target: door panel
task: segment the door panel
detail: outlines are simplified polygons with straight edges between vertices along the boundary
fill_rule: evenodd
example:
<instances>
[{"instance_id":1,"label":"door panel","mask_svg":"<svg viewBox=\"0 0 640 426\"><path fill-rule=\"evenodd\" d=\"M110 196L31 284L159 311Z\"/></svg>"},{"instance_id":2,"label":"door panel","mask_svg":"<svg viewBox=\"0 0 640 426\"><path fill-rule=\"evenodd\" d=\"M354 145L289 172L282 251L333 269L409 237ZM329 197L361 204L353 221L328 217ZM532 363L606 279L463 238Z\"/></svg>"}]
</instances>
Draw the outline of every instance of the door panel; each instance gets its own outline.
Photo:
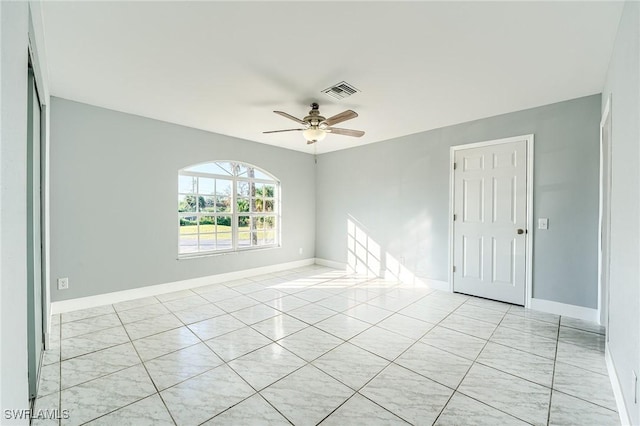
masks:
<instances>
[{"instance_id":1,"label":"door panel","mask_svg":"<svg viewBox=\"0 0 640 426\"><path fill-rule=\"evenodd\" d=\"M483 279L483 241L482 237L476 236L465 235L462 240L463 244L463 259L462 263L463 267L462 274L466 278L481 280Z\"/></svg>"},{"instance_id":2,"label":"door panel","mask_svg":"<svg viewBox=\"0 0 640 426\"><path fill-rule=\"evenodd\" d=\"M41 119L41 109L32 69L29 67L28 88L28 120L27 143L27 300L28 364L29 394L30 398L35 398L37 389L37 383L44 338L43 331L42 272L41 219L41 151L41 131L40 127Z\"/></svg>"},{"instance_id":3,"label":"door panel","mask_svg":"<svg viewBox=\"0 0 640 426\"><path fill-rule=\"evenodd\" d=\"M513 265L515 264L514 253L516 245L515 239L499 239L492 237L492 282L497 283L501 283L510 285L514 285L514 271ZM499 260L501 256L505 258L500 261Z\"/></svg>"},{"instance_id":4,"label":"door panel","mask_svg":"<svg viewBox=\"0 0 640 426\"><path fill-rule=\"evenodd\" d=\"M454 257L455 272L453 285L454 291L522 305L525 297L526 261L526 233L518 234L518 229L526 229L526 159L527 151L526 140L459 150L455 152L455 163L462 166L454 170L454 210L455 218L453 227Z\"/></svg>"},{"instance_id":5,"label":"door panel","mask_svg":"<svg viewBox=\"0 0 640 426\"><path fill-rule=\"evenodd\" d=\"M500 223L505 225L509 224L514 225L516 220L515 209L515 194L516 184L515 177L511 176L505 177L494 177L492 181L493 183L492 194L493 198L492 221L494 223Z\"/></svg>"},{"instance_id":6,"label":"door panel","mask_svg":"<svg viewBox=\"0 0 640 426\"><path fill-rule=\"evenodd\" d=\"M484 181L481 179L469 179L463 181L463 210L464 212L463 217L466 223L482 223L484 220L484 210L483 206L484 198Z\"/></svg>"}]
</instances>

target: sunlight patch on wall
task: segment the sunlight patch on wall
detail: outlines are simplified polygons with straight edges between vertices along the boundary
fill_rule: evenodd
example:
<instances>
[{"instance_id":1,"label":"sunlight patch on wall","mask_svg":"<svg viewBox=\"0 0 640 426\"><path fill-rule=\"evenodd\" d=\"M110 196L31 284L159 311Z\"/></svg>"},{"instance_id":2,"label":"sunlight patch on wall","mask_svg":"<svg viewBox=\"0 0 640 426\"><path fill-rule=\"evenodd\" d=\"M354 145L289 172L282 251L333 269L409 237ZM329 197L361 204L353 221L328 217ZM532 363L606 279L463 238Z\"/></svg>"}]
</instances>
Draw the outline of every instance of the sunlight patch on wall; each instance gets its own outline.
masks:
<instances>
[{"instance_id":1,"label":"sunlight patch on wall","mask_svg":"<svg viewBox=\"0 0 640 426\"><path fill-rule=\"evenodd\" d=\"M347 221L347 266L349 271L353 273L362 274L379 277L383 276L381 257L381 246L369 236L367 231L358 223L351 216Z\"/></svg>"},{"instance_id":2,"label":"sunlight patch on wall","mask_svg":"<svg viewBox=\"0 0 640 426\"><path fill-rule=\"evenodd\" d=\"M347 220L347 268L349 272L354 273L383 278L386 280L395 280L412 287L429 287L426 281L418 277L389 252L385 252L382 246L370 236L370 233L359 221L350 215Z\"/></svg>"},{"instance_id":3,"label":"sunlight patch on wall","mask_svg":"<svg viewBox=\"0 0 640 426\"><path fill-rule=\"evenodd\" d=\"M384 273L386 278L393 278L399 281L407 283L413 283L416 279L415 274L407 268L397 259L393 256L386 252L385 259L385 269Z\"/></svg>"}]
</instances>

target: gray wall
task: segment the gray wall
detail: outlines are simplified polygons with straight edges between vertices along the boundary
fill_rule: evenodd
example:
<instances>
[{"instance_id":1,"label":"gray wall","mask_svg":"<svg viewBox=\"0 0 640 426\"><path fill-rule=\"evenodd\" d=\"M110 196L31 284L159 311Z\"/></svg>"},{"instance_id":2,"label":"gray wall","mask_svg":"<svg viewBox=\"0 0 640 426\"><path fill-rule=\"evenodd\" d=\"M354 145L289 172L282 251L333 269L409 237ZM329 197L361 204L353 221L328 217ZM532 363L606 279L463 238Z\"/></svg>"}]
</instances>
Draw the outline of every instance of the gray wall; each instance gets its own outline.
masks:
<instances>
[{"instance_id":1,"label":"gray wall","mask_svg":"<svg viewBox=\"0 0 640 426\"><path fill-rule=\"evenodd\" d=\"M69 277L69 290L52 289L52 300L56 301L229 272L314 257L315 195L314 159L311 155L278 148L52 97L51 112L51 275L53 282L59 277ZM234 254L177 260L177 172L187 165L213 160L236 160L253 164L273 174L281 181L282 197L282 247Z\"/></svg>"},{"instance_id":2,"label":"gray wall","mask_svg":"<svg viewBox=\"0 0 640 426\"><path fill-rule=\"evenodd\" d=\"M640 424L640 410L638 405L633 403L632 371L640 372L640 260L640 174L639 170L640 158L640 2L627 2L621 20L603 92L602 108L611 94L612 131L611 235L610 288L610 309L609 348L632 424Z\"/></svg>"},{"instance_id":3,"label":"gray wall","mask_svg":"<svg viewBox=\"0 0 640 426\"><path fill-rule=\"evenodd\" d=\"M317 167L316 257L341 262L347 262L347 219L354 217L374 240L387 252L397 259L404 258L406 268L418 277L448 281L449 150L450 146L528 134L535 134L534 177L534 218L549 217L549 231L534 229L533 278L533 297L592 308L597 306L597 250L599 139L600 94L587 97L470 122L347 150L319 155Z\"/></svg>"}]
</instances>

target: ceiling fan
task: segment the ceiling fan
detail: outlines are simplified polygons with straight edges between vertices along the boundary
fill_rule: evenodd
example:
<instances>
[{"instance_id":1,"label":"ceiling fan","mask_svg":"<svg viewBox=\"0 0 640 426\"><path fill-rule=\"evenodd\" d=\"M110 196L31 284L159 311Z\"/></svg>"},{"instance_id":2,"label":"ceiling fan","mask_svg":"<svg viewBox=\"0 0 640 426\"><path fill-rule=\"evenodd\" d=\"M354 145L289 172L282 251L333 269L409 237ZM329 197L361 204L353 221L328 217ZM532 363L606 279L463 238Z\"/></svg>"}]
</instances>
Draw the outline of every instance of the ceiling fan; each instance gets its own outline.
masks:
<instances>
[{"instance_id":1,"label":"ceiling fan","mask_svg":"<svg viewBox=\"0 0 640 426\"><path fill-rule=\"evenodd\" d=\"M347 110L331 117L327 118L320 115L318 103L311 103L311 109L306 117L299 119L287 113L280 111L273 111L275 113L292 120L302 125L302 128L268 131L262 133L272 133L296 131L302 131L303 135L306 139L308 145L325 139L327 133L330 133L355 137L360 137L364 135L364 131L339 128L332 127L333 125L358 117L357 113L351 110Z\"/></svg>"}]
</instances>

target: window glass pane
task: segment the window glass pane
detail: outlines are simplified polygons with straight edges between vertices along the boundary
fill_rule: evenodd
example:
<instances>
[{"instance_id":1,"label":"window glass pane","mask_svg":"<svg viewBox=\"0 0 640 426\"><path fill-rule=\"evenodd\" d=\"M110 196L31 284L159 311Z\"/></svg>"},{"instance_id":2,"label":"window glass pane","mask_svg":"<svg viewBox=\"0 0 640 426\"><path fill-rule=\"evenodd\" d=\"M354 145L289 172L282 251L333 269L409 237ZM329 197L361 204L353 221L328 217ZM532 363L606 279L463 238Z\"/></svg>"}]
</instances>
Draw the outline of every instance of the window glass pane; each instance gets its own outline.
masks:
<instances>
[{"instance_id":1,"label":"window glass pane","mask_svg":"<svg viewBox=\"0 0 640 426\"><path fill-rule=\"evenodd\" d=\"M245 247L250 245L250 220L249 216L238 216L238 245L241 247Z\"/></svg>"},{"instance_id":2,"label":"window glass pane","mask_svg":"<svg viewBox=\"0 0 640 426\"><path fill-rule=\"evenodd\" d=\"M254 175L255 178L260 179L268 180L272 180L273 178L265 173L264 173L258 169L253 169L255 170Z\"/></svg>"},{"instance_id":3,"label":"window glass pane","mask_svg":"<svg viewBox=\"0 0 640 426\"><path fill-rule=\"evenodd\" d=\"M183 254L184 253L192 253L198 251L198 240L197 235L180 235L179 242L179 253Z\"/></svg>"},{"instance_id":4,"label":"window glass pane","mask_svg":"<svg viewBox=\"0 0 640 426\"><path fill-rule=\"evenodd\" d=\"M218 216L217 219L217 231L218 233L225 232L230 232L232 231L231 222L231 216Z\"/></svg>"},{"instance_id":5,"label":"window glass pane","mask_svg":"<svg viewBox=\"0 0 640 426\"><path fill-rule=\"evenodd\" d=\"M200 207L200 211L207 212L214 212L216 209L215 197L211 196L200 196L201 203Z\"/></svg>"},{"instance_id":6,"label":"window glass pane","mask_svg":"<svg viewBox=\"0 0 640 426\"><path fill-rule=\"evenodd\" d=\"M241 229L239 228L248 229L249 229L250 225L250 217L248 216L238 216L238 226L240 231Z\"/></svg>"},{"instance_id":7,"label":"window glass pane","mask_svg":"<svg viewBox=\"0 0 640 426\"><path fill-rule=\"evenodd\" d=\"M260 229L272 229L273 227L273 216L261 216L260 219Z\"/></svg>"},{"instance_id":8,"label":"window glass pane","mask_svg":"<svg viewBox=\"0 0 640 426\"><path fill-rule=\"evenodd\" d=\"M262 212L264 207L264 200L260 198L256 199L255 198L251 200L251 211L254 212Z\"/></svg>"},{"instance_id":9,"label":"window glass pane","mask_svg":"<svg viewBox=\"0 0 640 426\"><path fill-rule=\"evenodd\" d=\"M275 193L275 185L267 184L265 184L264 189L264 196L272 198L276 196Z\"/></svg>"},{"instance_id":10,"label":"window glass pane","mask_svg":"<svg viewBox=\"0 0 640 426\"><path fill-rule=\"evenodd\" d=\"M258 197L258 198L263 196L264 190L264 184L260 183L252 183L253 187L253 190L251 195L254 196Z\"/></svg>"},{"instance_id":11,"label":"window glass pane","mask_svg":"<svg viewBox=\"0 0 640 426\"><path fill-rule=\"evenodd\" d=\"M263 227L264 233L265 244L275 244L277 236L276 216L265 216L264 219L264 223Z\"/></svg>"},{"instance_id":12,"label":"window glass pane","mask_svg":"<svg viewBox=\"0 0 640 426\"><path fill-rule=\"evenodd\" d=\"M178 212L196 212L196 197L191 195L178 195Z\"/></svg>"},{"instance_id":13,"label":"window glass pane","mask_svg":"<svg viewBox=\"0 0 640 426\"><path fill-rule=\"evenodd\" d=\"M196 193L197 187L197 178L192 176L179 176L179 193L188 193L186 194Z\"/></svg>"},{"instance_id":14,"label":"window glass pane","mask_svg":"<svg viewBox=\"0 0 640 426\"><path fill-rule=\"evenodd\" d=\"M265 236L264 243L266 245L272 245L276 244L275 233L275 231L268 231L270 232L265 232Z\"/></svg>"},{"instance_id":15,"label":"window glass pane","mask_svg":"<svg viewBox=\"0 0 640 426\"><path fill-rule=\"evenodd\" d=\"M204 201L204 197L200 196L192 195L194 196L187 196L186 202L187 202L189 206L194 205L197 210L198 211L202 211L205 205Z\"/></svg>"},{"instance_id":16,"label":"window glass pane","mask_svg":"<svg viewBox=\"0 0 640 426\"><path fill-rule=\"evenodd\" d=\"M265 216L263 217L264 221L264 226L262 226L266 229L274 229L276 226L276 217L274 216Z\"/></svg>"},{"instance_id":17,"label":"window glass pane","mask_svg":"<svg viewBox=\"0 0 640 426\"><path fill-rule=\"evenodd\" d=\"M274 210L274 201L272 200L265 200L264 203L264 211L269 212L273 212Z\"/></svg>"},{"instance_id":18,"label":"window glass pane","mask_svg":"<svg viewBox=\"0 0 640 426\"><path fill-rule=\"evenodd\" d=\"M217 179L216 182L216 195L227 196L229 196L228 197L232 195L232 182L231 180L227 180Z\"/></svg>"},{"instance_id":19,"label":"window glass pane","mask_svg":"<svg viewBox=\"0 0 640 426\"><path fill-rule=\"evenodd\" d=\"M208 251L215 250L216 248L216 235L214 234L203 234L201 233L199 237L199 247L200 251Z\"/></svg>"},{"instance_id":20,"label":"window glass pane","mask_svg":"<svg viewBox=\"0 0 640 426\"><path fill-rule=\"evenodd\" d=\"M180 235L187 234L197 234L198 230L197 223L197 216L186 216L180 218L179 222L180 226Z\"/></svg>"},{"instance_id":21,"label":"window glass pane","mask_svg":"<svg viewBox=\"0 0 640 426\"><path fill-rule=\"evenodd\" d=\"M232 207L231 203L231 199L227 197L218 197L216 203L216 210L219 212L231 212L231 207Z\"/></svg>"},{"instance_id":22,"label":"window glass pane","mask_svg":"<svg viewBox=\"0 0 640 426\"><path fill-rule=\"evenodd\" d=\"M226 175L235 176L234 163L228 162L217 162L217 164L220 168L224 170Z\"/></svg>"},{"instance_id":23,"label":"window glass pane","mask_svg":"<svg viewBox=\"0 0 640 426\"><path fill-rule=\"evenodd\" d=\"M214 194L214 191L215 179L209 178L205 178L199 177L198 180L198 193L200 194L207 195Z\"/></svg>"},{"instance_id":24,"label":"window glass pane","mask_svg":"<svg viewBox=\"0 0 640 426\"><path fill-rule=\"evenodd\" d=\"M261 230L257 232L252 232L251 242L252 246L259 246L264 244L264 234Z\"/></svg>"},{"instance_id":25,"label":"window glass pane","mask_svg":"<svg viewBox=\"0 0 640 426\"><path fill-rule=\"evenodd\" d=\"M231 175L230 170L228 167L228 163L226 163L227 167L224 167L225 163L203 163L205 164L194 165L183 170L187 171L225 175Z\"/></svg>"},{"instance_id":26,"label":"window glass pane","mask_svg":"<svg viewBox=\"0 0 640 426\"><path fill-rule=\"evenodd\" d=\"M216 222L216 218L213 216L201 216L199 220L199 231L201 234L206 233L212 233L216 232L215 227Z\"/></svg>"},{"instance_id":27,"label":"window glass pane","mask_svg":"<svg viewBox=\"0 0 640 426\"><path fill-rule=\"evenodd\" d=\"M239 234L238 245L238 247L249 247L251 244L249 236L251 234L247 231L248 232L243 232Z\"/></svg>"},{"instance_id":28,"label":"window glass pane","mask_svg":"<svg viewBox=\"0 0 640 426\"><path fill-rule=\"evenodd\" d=\"M217 245L216 246L218 250L228 250L232 249L232 234L230 233L220 233L216 234L217 241Z\"/></svg>"},{"instance_id":29,"label":"window glass pane","mask_svg":"<svg viewBox=\"0 0 640 426\"><path fill-rule=\"evenodd\" d=\"M237 212L249 212L249 199L247 198L238 198L237 201Z\"/></svg>"},{"instance_id":30,"label":"window glass pane","mask_svg":"<svg viewBox=\"0 0 640 426\"><path fill-rule=\"evenodd\" d=\"M242 164L236 164L236 170L237 176L247 176L248 168L248 167Z\"/></svg>"},{"instance_id":31,"label":"window glass pane","mask_svg":"<svg viewBox=\"0 0 640 426\"><path fill-rule=\"evenodd\" d=\"M237 184L237 195L240 196L248 197L250 195L249 186L249 182L247 181L238 181Z\"/></svg>"}]
</instances>

